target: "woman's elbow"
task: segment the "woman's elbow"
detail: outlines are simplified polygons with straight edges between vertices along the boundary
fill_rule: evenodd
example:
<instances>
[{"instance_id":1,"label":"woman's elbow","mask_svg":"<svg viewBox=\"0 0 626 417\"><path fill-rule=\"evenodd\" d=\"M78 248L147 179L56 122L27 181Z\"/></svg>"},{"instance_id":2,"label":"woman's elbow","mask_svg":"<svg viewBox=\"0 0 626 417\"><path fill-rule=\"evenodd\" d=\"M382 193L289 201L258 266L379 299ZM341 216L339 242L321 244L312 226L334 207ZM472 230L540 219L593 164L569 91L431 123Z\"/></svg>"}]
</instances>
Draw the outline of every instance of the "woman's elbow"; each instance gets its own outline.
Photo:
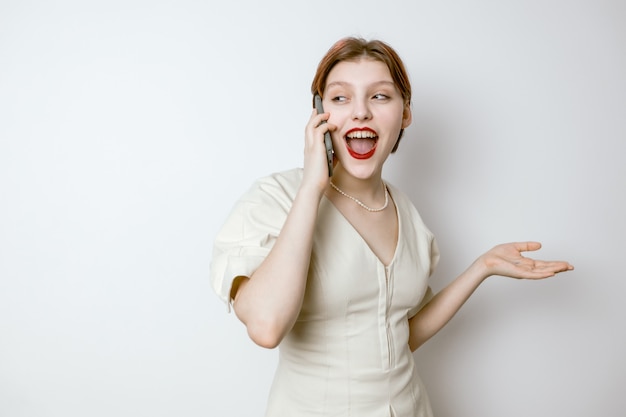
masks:
<instances>
[{"instance_id":1,"label":"woman's elbow","mask_svg":"<svg viewBox=\"0 0 626 417\"><path fill-rule=\"evenodd\" d=\"M411 352L415 352L423 343L424 342L411 340L409 342L409 347Z\"/></svg>"},{"instance_id":2,"label":"woman's elbow","mask_svg":"<svg viewBox=\"0 0 626 417\"><path fill-rule=\"evenodd\" d=\"M272 349L278 346L291 327L287 321L288 319L279 312L265 308L252 308L249 303L246 303L246 297L240 296L234 299L233 307L236 315L241 322L246 326L247 332L251 340L258 345L265 348Z\"/></svg>"},{"instance_id":3,"label":"woman's elbow","mask_svg":"<svg viewBox=\"0 0 626 417\"><path fill-rule=\"evenodd\" d=\"M278 326L265 322L255 322L246 324L248 335L252 341L263 348L272 349L276 348L280 344L285 334L280 330Z\"/></svg>"}]
</instances>

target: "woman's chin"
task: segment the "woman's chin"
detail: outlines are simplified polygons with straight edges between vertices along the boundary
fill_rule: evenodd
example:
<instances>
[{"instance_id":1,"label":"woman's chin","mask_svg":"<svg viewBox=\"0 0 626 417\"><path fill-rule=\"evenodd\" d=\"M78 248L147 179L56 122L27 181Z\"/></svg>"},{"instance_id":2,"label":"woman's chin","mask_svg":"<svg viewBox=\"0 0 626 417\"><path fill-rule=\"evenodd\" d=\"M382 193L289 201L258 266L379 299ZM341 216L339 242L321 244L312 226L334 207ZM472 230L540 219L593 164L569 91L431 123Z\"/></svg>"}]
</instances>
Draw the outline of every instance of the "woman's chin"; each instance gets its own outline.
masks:
<instances>
[{"instance_id":1,"label":"woman's chin","mask_svg":"<svg viewBox=\"0 0 626 417\"><path fill-rule=\"evenodd\" d=\"M336 167L335 172L340 173L344 173L353 177L356 178L365 180L373 177L377 175L380 176L381 170L379 165L372 160L358 160L348 157L349 159L346 163L338 162Z\"/></svg>"}]
</instances>

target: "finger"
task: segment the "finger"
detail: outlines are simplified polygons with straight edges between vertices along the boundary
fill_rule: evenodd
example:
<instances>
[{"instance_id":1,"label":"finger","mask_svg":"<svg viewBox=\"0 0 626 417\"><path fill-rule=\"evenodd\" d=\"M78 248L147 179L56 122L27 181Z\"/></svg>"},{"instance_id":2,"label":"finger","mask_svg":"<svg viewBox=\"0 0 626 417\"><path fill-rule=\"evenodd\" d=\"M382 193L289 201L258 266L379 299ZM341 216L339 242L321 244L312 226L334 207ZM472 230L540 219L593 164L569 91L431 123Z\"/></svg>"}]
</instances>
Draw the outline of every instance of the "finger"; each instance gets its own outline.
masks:
<instances>
[{"instance_id":1,"label":"finger","mask_svg":"<svg viewBox=\"0 0 626 417\"><path fill-rule=\"evenodd\" d=\"M520 252L534 251L539 250L542 246L540 242L530 241L526 241L528 242L514 242L513 244L516 250Z\"/></svg>"},{"instance_id":2,"label":"finger","mask_svg":"<svg viewBox=\"0 0 626 417\"><path fill-rule=\"evenodd\" d=\"M565 271L572 270L575 268L567 262L563 261L535 261L535 269L546 270L551 270L556 272L560 272Z\"/></svg>"},{"instance_id":3,"label":"finger","mask_svg":"<svg viewBox=\"0 0 626 417\"><path fill-rule=\"evenodd\" d=\"M555 272L547 271L543 272L530 272L525 276L523 276L524 279L535 280L537 280L549 278L555 276L556 274Z\"/></svg>"},{"instance_id":4,"label":"finger","mask_svg":"<svg viewBox=\"0 0 626 417\"><path fill-rule=\"evenodd\" d=\"M307 123L307 127L311 126L309 127L315 128L319 126L324 122L328 120L330 116L330 113L324 113L316 114L318 113L314 110L313 110L308 125Z\"/></svg>"},{"instance_id":5,"label":"finger","mask_svg":"<svg viewBox=\"0 0 626 417\"><path fill-rule=\"evenodd\" d=\"M527 274L532 275L527 278L534 279L540 279L545 278L552 277L560 273L569 271L574 268L571 265L564 268L547 268L544 270L539 270L529 271Z\"/></svg>"},{"instance_id":6,"label":"finger","mask_svg":"<svg viewBox=\"0 0 626 417\"><path fill-rule=\"evenodd\" d=\"M324 133L331 130L332 126L327 123L323 123L327 118L327 114L323 114L319 115L312 117L306 127L305 132L310 139L323 137Z\"/></svg>"}]
</instances>

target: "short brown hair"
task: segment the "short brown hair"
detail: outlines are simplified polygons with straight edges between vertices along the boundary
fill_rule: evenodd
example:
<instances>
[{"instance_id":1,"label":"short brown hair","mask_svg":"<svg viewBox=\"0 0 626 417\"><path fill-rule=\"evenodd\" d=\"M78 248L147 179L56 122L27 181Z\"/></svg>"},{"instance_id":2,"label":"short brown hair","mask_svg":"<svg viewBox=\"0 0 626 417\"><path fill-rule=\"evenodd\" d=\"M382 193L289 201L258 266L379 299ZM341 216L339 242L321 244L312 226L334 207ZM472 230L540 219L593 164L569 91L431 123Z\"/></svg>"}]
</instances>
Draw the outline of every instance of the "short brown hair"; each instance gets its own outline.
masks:
<instances>
[{"instance_id":1,"label":"short brown hair","mask_svg":"<svg viewBox=\"0 0 626 417\"><path fill-rule=\"evenodd\" d=\"M340 40L333 45L319 63L311 87L311 91L313 95L318 94L322 97L326 86L327 77L336 64L343 61L354 61L364 57L380 61L386 64L389 70L394 83L400 92L404 101L405 105L409 105L411 100L411 87L407 72L401 59L395 50L390 46L384 42L379 40L372 40L368 41L362 38L352 37L348 37ZM396 151L403 134L403 128L391 152Z\"/></svg>"}]
</instances>

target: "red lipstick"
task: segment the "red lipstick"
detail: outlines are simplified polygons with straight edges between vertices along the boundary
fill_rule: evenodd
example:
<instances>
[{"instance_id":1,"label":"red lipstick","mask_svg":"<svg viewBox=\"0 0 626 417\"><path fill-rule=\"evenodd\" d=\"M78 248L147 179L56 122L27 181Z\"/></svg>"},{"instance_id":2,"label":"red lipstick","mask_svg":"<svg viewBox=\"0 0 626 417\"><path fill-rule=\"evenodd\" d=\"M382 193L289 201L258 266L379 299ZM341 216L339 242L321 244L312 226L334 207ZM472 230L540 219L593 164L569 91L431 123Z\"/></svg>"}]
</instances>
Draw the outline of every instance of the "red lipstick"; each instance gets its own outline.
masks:
<instances>
[{"instance_id":1,"label":"red lipstick","mask_svg":"<svg viewBox=\"0 0 626 417\"><path fill-rule=\"evenodd\" d=\"M344 137L346 142L346 146L349 153L355 159L363 160L371 158L374 154L376 150L378 137L377 133L373 130L367 127L360 128L353 128L348 131ZM356 133L358 132L366 132L364 133Z\"/></svg>"}]
</instances>

